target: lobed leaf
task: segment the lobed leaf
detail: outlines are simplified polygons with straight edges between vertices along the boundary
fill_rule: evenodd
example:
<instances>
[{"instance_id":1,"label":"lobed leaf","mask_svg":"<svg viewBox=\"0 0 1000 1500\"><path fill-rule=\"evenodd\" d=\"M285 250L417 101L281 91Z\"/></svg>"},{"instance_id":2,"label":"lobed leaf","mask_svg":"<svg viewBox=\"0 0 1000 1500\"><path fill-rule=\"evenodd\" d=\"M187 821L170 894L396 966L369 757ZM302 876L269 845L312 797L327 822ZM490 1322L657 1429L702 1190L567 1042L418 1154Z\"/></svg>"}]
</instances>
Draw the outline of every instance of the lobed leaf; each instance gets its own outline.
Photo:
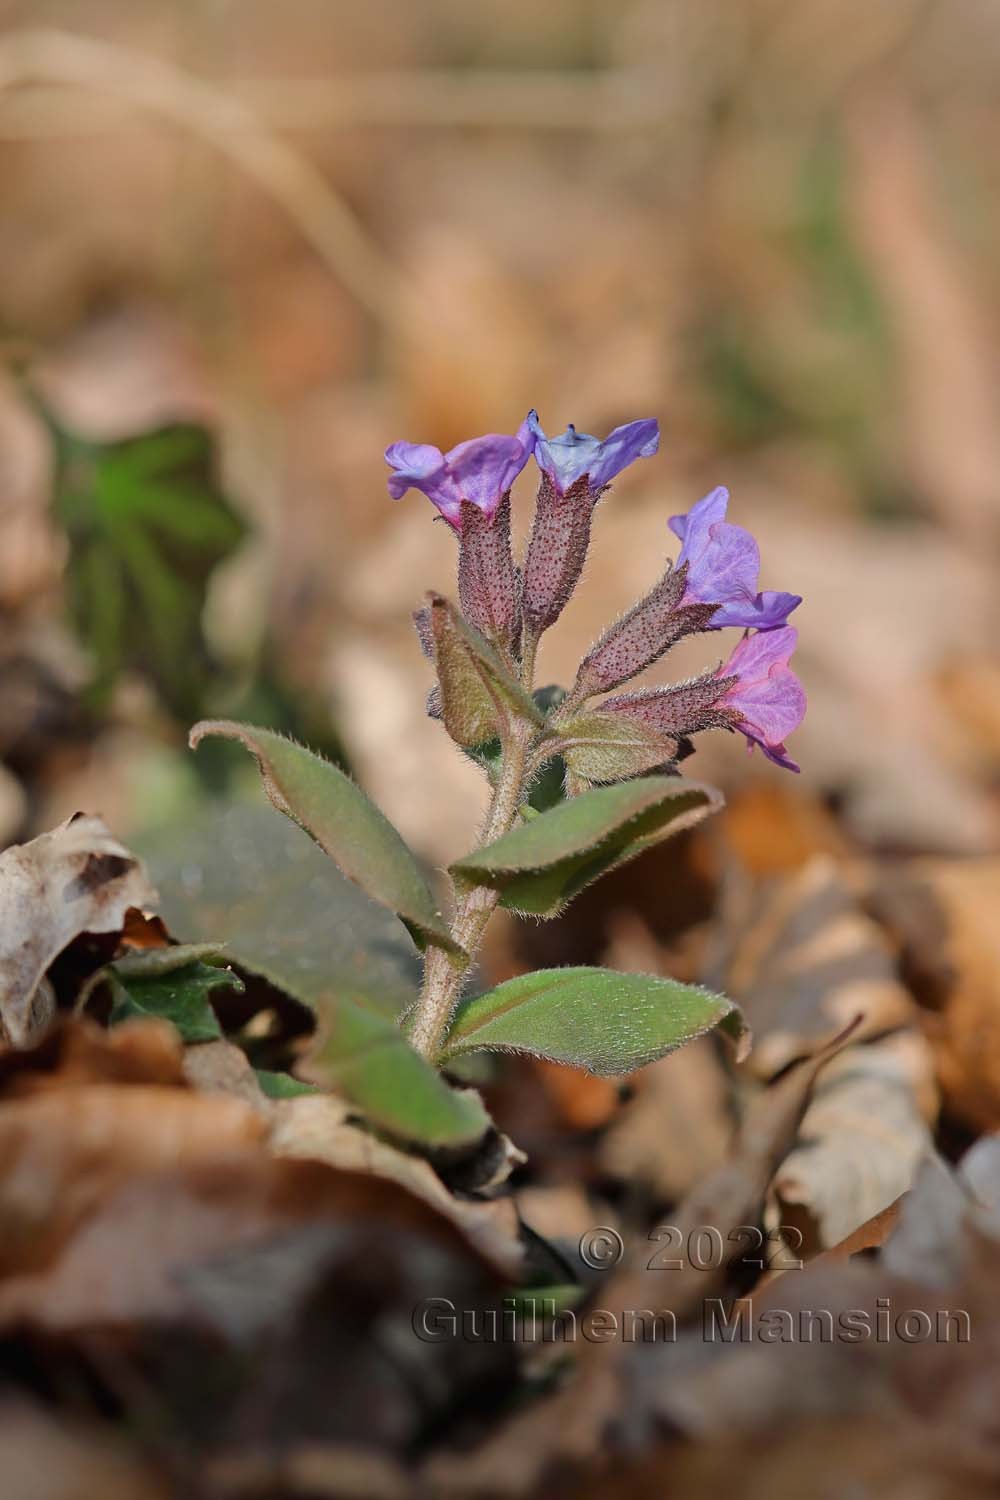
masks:
<instances>
[{"instance_id":1,"label":"lobed leaf","mask_svg":"<svg viewBox=\"0 0 1000 1500\"><path fill-rule=\"evenodd\" d=\"M210 431L193 423L177 423L127 439L105 443L91 442L64 429L48 410L42 411L55 445L54 508L70 543L67 576L69 604L77 632L95 660L96 676L91 692L105 699L123 669L136 668L148 673L171 710L185 718L197 713L216 668L201 624L210 575L243 539L247 528L219 485L216 443Z\"/></svg>"},{"instance_id":2,"label":"lobed leaf","mask_svg":"<svg viewBox=\"0 0 1000 1500\"><path fill-rule=\"evenodd\" d=\"M736 1040L749 1040L739 1007L727 998L702 988L663 978L588 967L541 970L510 980L486 994L465 1000L456 1011L442 1056L443 1062L480 1049L525 1053L607 1075L620 1075L641 1067L720 1025Z\"/></svg>"},{"instance_id":3,"label":"lobed leaf","mask_svg":"<svg viewBox=\"0 0 1000 1500\"><path fill-rule=\"evenodd\" d=\"M715 789L677 777L651 776L614 785L592 788L539 814L483 848L474 851L451 866L451 873L460 885L485 884L501 892L501 904L523 913L546 917L558 915L579 891L599 877L674 834L691 827L722 806L722 795Z\"/></svg>"},{"instance_id":4,"label":"lobed leaf","mask_svg":"<svg viewBox=\"0 0 1000 1500\"><path fill-rule=\"evenodd\" d=\"M450 950L456 949L418 862L393 825L350 778L327 760L271 731L228 721L202 721L191 730L188 742L194 750L204 737L215 735L241 742L257 760L267 795L274 806L301 826L338 865L345 875L370 896L400 916L422 948L429 941Z\"/></svg>"},{"instance_id":5,"label":"lobed leaf","mask_svg":"<svg viewBox=\"0 0 1000 1500\"><path fill-rule=\"evenodd\" d=\"M196 961L177 968L157 971L137 972L118 963L111 965L107 972L112 994L111 1025L136 1017L164 1019L174 1024L185 1044L216 1040L223 1034L209 998L212 991L219 988L232 988L242 992L244 984L231 970Z\"/></svg>"}]
</instances>

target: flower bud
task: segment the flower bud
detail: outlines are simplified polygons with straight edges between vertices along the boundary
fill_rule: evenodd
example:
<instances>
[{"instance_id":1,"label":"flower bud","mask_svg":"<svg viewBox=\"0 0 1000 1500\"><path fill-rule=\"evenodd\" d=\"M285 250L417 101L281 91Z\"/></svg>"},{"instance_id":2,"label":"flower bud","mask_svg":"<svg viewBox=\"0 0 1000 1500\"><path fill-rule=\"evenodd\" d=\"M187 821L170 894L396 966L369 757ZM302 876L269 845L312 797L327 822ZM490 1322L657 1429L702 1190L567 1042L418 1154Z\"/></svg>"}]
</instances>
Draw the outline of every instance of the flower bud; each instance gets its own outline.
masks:
<instances>
[{"instance_id":1,"label":"flower bud","mask_svg":"<svg viewBox=\"0 0 1000 1500\"><path fill-rule=\"evenodd\" d=\"M648 594L608 628L581 663L572 697L579 701L596 693L610 690L633 677L658 660L683 636L705 629L716 609L714 604L682 604L686 583L686 569L669 566L663 578Z\"/></svg>"},{"instance_id":2,"label":"flower bud","mask_svg":"<svg viewBox=\"0 0 1000 1500\"><path fill-rule=\"evenodd\" d=\"M535 637L557 621L581 576L589 545L592 516L595 505L614 477L637 458L656 453L659 437L657 421L646 418L617 428L604 441L577 431L571 424L562 436L548 438L539 424L537 412L531 411L524 425L534 444L534 455L542 476L525 566L523 599L524 621Z\"/></svg>"},{"instance_id":3,"label":"flower bud","mask_svg":"<svg viewBox=\"0 0 1000 1500\"><path fill-rule=\"evenodd\" d=\"M510 652L515 652L519 643L521 627L520 577L512 559L510 530L511 503L509 490L491 517L470 502L462 501L459 555L459 598L464 616L489 640Z\"/></svg>"},{"instance_id":4,"label":"flower bud","mask_svg":"<svg viewBox=\"0 0 1000 1500\"><path fill-rule=\"evenodd\" d=\"M579 479L564 495L558 491L547 474L543 474L539 488L535 514L525 562L522 606L526 626L536 636L556 622L569 599L581 575L589 545L592 514L598 495L591 491L587 478Z\"/></svg>"},{"instance_id":5,"label":"flower bud","mask_svg":"<svg viewBox=\"0 0 1000 1500\"><path fill-rule=\"evenodd\" d=\"M669 687L640 690L606 699L599 705L602 712L623 715L632 720L646 725L662 734L679 740L701 731L716 728L735 728L739 717L735 711L721 706L725 693L736 681L735 677L720 677L713 673L707 673L692 680Z\"/></svg>"}]
</instances>

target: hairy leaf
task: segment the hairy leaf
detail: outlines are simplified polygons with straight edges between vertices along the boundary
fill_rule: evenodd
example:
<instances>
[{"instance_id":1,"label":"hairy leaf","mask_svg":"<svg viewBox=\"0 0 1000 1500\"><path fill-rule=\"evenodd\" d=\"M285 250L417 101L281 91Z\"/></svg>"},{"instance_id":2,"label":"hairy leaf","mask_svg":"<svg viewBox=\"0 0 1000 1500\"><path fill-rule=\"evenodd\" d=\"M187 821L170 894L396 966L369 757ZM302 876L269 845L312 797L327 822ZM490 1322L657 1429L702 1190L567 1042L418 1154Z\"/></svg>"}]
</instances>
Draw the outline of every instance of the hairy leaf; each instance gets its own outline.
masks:
<instances>
[{"instance_id":1,"label":"hairy leaf","mask_svg":"<svg viewBox=\"0 0 1000 1500\"><path fill-rule=\"evenodd\" d=\"M631 720L622 715L605 713L595 710L578 714L559 726L563 759L572 772L590 782L609 783L640 775L673 759L677 749L677 740L662 735L649 725Z\"/></svg>"},{"instance_id":2,"label":"hairy leaf","mask_svg":"<svg viewBox=\"0 0 1000 1500\"><path fill-rule=\"evenodd\" d=\"M615 1075L634 1071L721 1024L736 1039L746 1032L739 1009L727 998L698 987L663 978L588 967L569 967L535 972L510 980L488 993L464 1001L456 1011L443 1054L444 1061L479 1049L521 1052L588 1069L598 1074Z\"/></svg>"},{"instance_id":3,"label":"hairy leaf","mask_svg":"<svg viewBox=\"0 0 1000 1500\"><path fill-rule=\"evenodd\" d=\"M538 815L486 847L472 852L451 867L453 876L462 885L486 884L500 891L504 906L538 916L556 916L580 890L603 874L676 833L689 828L722 805L722 796L715 789L677 777L651 776L610 786L593 788Z\"/></svg>"},{"instance_id":4,"label":"hairy leaf","mask_svg":"<svg viewBox=\"0 0 1000 1500\"><path fill-rule=\"evenodd\" d=\"M55 443L54 509L69 538L68 591L74 626L94 659L97 674L91 690L103 699L124 669L136 668L149 675L171 710L188 719L199 711L214 667L201 624L206 591L212 571L242 540L247 528L218 485L216 443L206 428L182 422L120 441L98 444L67 432L46 412Z\"/></svg>"},{"instance_id":5,"label":"hairy leaf","mask_svg":"<svg viewBox=\"0 0 1000 1500\"><path fill-rule=\"evenodd\" d=\"M491 1124L479 1096L474 1091L453 1089L412 1047L395 1024L362 1006L346 1001L328 1013L324 1040L308 1062L307 1071L353 1103L371 1122L397 1138L437 1147L470 1144L480 1139Z\"/></svg>"},{"instance_id":6,"label":"hairy leaf","mask_svg":"<svg viewBox=\"0 0 1000 1500\"><path fill-rule=\"evenodd\" d=\"M135 841L159 885L159 910L173 934L225 945L225 955L242 970L264 978L319 1014L342 996L362 996L392 1017L412 1004L419 981L419 960L400 922L351 883L300 829L267 806L221 803L202 810L191 822L152 832Z\"/></svg>"},{"instance_id":7,"label":"hairy leaf","mask_svg":"<svg viewBox=\"0 0 1000 1500\"><path fill-rule=\"evenodd\" d=\"M498 734L504 723L512 717L524 719L539 727L545 723L544 713L506 668L493 648L477 630L467 622L443 595L428 595L431 628L441 693L442 716L448 733L463 747L476 747Z\"/></svg>"},{"instance_id":8,"label":"hairy leaf","mask_svg":"<svg viewBox=\"0 0 1000 1500\"><path fill-rule=\"evenodd\" d=\"M204 737L215 735L241 742L257 760L267 795L274 806L304 828L350 879L369 895L401 917L421 947L430 941L453 950L454 945L416 858L392 824L349 777L319 756L271 731L226 721L203 721L190 730L189 743L194 750Z\"/></svg>"}]
</instances>

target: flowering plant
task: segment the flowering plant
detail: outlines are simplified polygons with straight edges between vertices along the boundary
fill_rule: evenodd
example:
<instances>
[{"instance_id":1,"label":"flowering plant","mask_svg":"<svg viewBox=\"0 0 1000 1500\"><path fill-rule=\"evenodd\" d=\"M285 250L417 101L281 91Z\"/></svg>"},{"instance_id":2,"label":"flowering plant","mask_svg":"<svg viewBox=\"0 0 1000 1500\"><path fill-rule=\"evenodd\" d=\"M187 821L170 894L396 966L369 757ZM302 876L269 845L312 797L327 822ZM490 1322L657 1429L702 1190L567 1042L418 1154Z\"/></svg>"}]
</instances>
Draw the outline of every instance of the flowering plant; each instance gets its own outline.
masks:
<instances>
[{"instance_id":1,"label":"flowering plant","mask_svg":"<svg viewBox=\"0 0 1000 1500\"><path fill-rule=\"evenodd\" d=\"M484 1050L524 1052L610 1074L628 1073L718 1025L738 1037L744 1028L738 1010L725 996L663 978L575 966L519 976L484 994L467 994L485 929L498 904L539 919L556 915L591 881L718 809L720 793L678 773L694 735L710 729L737 730L777 765L797 771L784 742L804 716L806 698L789 662L798 634L786 621L801 600L794 594L757 591L760 552L750 532L727 521L728 491L718 488L669 524L682 546L653 589L610 625L585 655L568 691L534 684L540 636L558 620L582 575L596 506L623 468L658 451L656 421L632 421L601 440L574 429L549 439L533 410L515 435L487 434L444 452L430 445L396 442L386 450L393 499L416 488L429 498L458 539L458 604L432 593L414 617L421 646L437 673L427 708L461 749L481 766L490 786L490 807L477 846L450 866L450 916L443 918L421 866L400 836L349 777L311 753L267 731L229 723L201 723L192 733L192 744L211 733L238 738L256 755L271 802L302 825L352 880L402 919L423 955L423 986L393 1026L355 995L342 997L336 1027L348 1089L375 1125L429 1147L481 1140L489 1126L477 1094L451 1086L446 1077L465 1053ZM725 663L681 684L614 693L689 635L731 627L744 631ZM523 563L515 562L511 541L511 486L533 457L540 475L534 518Z\"/></svg>"}]
</instances>

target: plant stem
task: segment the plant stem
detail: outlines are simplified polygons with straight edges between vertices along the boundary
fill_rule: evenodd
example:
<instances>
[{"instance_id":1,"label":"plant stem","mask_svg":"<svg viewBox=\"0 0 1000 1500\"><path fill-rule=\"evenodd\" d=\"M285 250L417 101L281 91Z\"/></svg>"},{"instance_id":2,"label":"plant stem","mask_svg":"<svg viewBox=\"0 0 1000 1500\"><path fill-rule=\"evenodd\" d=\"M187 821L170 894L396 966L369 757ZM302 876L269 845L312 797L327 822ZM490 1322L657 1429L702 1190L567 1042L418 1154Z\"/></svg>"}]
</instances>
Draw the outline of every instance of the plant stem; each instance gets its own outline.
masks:
<instances>
[{"instance_id":1,"label":"plant stem","mask_svg":"<svg viewBox=\"0 0 1000 1500\"><path fill-rule=\"evenodd\" d=\"M426 955L423 987L408 1039L416 1050L433 1061L445 1036L452 1013L473 965L488 922L499 900L499 893L488 886L474 886L457 901L451 934L467 956L460 961L440 947L430 947ZM479 847L489 844L509 830L517 815L524 793L528 749L533 736L529 730L516 725L505 743L501 769Z\"/></svg>"}]
</instances>

